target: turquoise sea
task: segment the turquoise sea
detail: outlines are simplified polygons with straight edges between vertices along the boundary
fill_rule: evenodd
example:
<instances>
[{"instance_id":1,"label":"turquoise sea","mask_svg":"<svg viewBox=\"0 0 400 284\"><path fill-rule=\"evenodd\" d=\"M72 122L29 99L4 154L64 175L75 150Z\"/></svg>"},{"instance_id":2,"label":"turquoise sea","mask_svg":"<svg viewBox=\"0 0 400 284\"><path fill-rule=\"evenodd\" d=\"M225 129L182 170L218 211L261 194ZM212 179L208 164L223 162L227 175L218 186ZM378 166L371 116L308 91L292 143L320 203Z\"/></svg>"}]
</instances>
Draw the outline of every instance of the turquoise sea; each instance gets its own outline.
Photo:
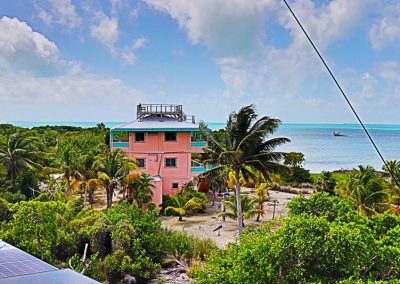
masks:
<instances>
[{"instance_id":1,"label":"turquoise sea","mask_svg":"<svg viewBox=\"0 0 400 284\"><path fill-rule=\"evenodd\" d=\"M359 165L372 165L377 169L381 169L382 163L360 126L356 124L283 124L274 136L281 136L289 138L292 142L281 147L277 150L286 151L298 151L304 153L306 160L305 167L313 172L319 172L323 170L327 170L350 169ZM396 159L400 161L400 125L380 125L369 124L367 127L386 160ZM31 128L36 126L51 125L67 125L85 127L92 127L96 126L97 122L33 122L13 121L8 123L18 126ZM225 123L208 123L209 128L214 130L224 128ZM121 122L105 122L106 127L112 127L122 123ZM346 136L333 136L333 132L340 132Z\"/></svg>"}]
</instances>

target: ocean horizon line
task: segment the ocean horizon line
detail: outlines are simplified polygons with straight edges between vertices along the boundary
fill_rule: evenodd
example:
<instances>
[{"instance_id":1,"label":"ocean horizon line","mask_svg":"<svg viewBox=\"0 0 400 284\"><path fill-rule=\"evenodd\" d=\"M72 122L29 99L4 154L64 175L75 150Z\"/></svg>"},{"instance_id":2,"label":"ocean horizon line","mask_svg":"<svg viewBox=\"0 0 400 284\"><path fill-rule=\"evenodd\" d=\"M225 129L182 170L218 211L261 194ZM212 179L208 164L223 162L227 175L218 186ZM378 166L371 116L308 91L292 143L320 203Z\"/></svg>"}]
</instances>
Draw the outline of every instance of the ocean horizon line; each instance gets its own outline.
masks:
<instances>
[{"instance_id":1,"label":"ocean horizon line","mask_svg":"<svg viewBox=\"0 0 400 284\"><path fill-rule=\"evenodd\" d=\"M22 123L49 124L53 125L56 123L60 123L64 124L67 123L71 123L75 124L80 123L85 124L94 123L98 124L99 123L125 123L129 121L100 121L102 120L96 121L72 121L68 120L64 121L60 121L56 120L57 121L27 120L0 120L0 124L7 124ZM298 122L282 122L281 126L282 125L360 125L359 123L355 122ZM364 123L364 125L372 125L393 126L400 126L400 123ZM206 122L202 120L198 122L202 122L214 124L226 124L226 122L216 121L212 121Z\"/></svg>"}]
</instances>

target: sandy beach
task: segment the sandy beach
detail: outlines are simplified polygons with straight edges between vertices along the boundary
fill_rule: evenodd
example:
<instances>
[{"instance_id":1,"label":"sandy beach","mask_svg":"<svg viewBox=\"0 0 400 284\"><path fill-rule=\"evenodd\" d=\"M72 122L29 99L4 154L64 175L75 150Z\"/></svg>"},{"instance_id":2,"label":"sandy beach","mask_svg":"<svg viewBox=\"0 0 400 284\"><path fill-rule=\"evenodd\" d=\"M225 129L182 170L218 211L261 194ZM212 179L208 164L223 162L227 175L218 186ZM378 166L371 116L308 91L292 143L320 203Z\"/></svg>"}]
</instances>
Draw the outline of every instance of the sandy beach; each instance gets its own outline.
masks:
<instances>
[{"instance_id":1,"label":"sandy beach","mask_svg":"<svg viewBox=\"0 0 400 284\"><path fill-rule=\"evenodd\" d=\"M213 240L220 248L224 247L231 242L235 242L238 232L237 225L237 221L227 218L225 222L221 220L223 219L219 216L220 212L219 208L220 200L219 197L213 207L211 201L207 205L207 212L204 214L199 214L187 216L180 222L177 217L161 217L164 228L177 231L183 231L187 233L201 238ZM278 202L275 209L275 217L278 218L285 217L287 214L286 204L292 199L298 195L296 194L269 190L269 201L265 202L264 206L265 214L261 218L260 222L255 222L255 217L250 219L245 220L245 227L256 227L267 221L272 219L273 211L272 200L277 200ZM219 233L213 230L222 225ZM313 189L306 189L311 193ZM299 191L305 189L296 189Z\"/></svg>"}]
</instances>

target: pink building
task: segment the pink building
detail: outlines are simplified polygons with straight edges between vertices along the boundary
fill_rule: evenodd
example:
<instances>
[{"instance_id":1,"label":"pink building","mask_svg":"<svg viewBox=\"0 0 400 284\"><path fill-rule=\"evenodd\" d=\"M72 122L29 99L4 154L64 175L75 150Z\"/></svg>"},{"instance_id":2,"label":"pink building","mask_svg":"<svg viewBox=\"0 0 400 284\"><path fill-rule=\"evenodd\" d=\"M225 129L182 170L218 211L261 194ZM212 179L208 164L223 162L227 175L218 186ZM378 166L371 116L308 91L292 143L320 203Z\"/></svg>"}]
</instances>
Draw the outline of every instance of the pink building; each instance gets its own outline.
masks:
<instances>
[{"instance_id":1,"label":"pink building","mask_svg":"<svg viewBox=\"0 0 400 284\"><path fill-rule=\"evenodd\" d=\"M181 187L185 183L189 181L205 169L192 161L192 153L200 153L207 142L198 140L199 134L199 125L195 123L195 116L189 116L184 113L181 105L151 104L139 104L137 107L137 120L111 128L110 144L113 149L120 149L127 153L128 157L136 159L141 171L146 172L152 176L155 186L153 197L153 203L159 206L162 202L162 195L174 195Z\"/></svg>"}]
</instances>

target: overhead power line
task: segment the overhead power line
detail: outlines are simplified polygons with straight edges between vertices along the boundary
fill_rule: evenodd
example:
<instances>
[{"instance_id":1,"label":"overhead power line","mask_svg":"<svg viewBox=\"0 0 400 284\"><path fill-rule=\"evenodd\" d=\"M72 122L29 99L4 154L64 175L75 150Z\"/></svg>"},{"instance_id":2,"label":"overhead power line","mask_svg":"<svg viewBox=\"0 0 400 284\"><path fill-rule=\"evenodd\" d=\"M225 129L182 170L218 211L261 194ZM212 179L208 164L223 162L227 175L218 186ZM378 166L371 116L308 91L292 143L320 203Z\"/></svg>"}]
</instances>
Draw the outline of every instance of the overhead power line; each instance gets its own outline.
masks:
<instances>
[{"instance_id":1,"label":"overhead power line","mask_svg":"<svg viewBox=\"0 0 400 284\"><path fill-rule=\"evenodd\" d=\"M398 187L400 188L400 185L396 177L392 171L393 170L388 167L387 163L378 147L355 109L348 98L335 76L329 67L319 51L305 29L286 0L283 1L293 17L303 32L312 46L314 50L330 75L345 100L353 113L356 117L359 123L379 156L388 171Z\"/></svg>"}]
</instances>

